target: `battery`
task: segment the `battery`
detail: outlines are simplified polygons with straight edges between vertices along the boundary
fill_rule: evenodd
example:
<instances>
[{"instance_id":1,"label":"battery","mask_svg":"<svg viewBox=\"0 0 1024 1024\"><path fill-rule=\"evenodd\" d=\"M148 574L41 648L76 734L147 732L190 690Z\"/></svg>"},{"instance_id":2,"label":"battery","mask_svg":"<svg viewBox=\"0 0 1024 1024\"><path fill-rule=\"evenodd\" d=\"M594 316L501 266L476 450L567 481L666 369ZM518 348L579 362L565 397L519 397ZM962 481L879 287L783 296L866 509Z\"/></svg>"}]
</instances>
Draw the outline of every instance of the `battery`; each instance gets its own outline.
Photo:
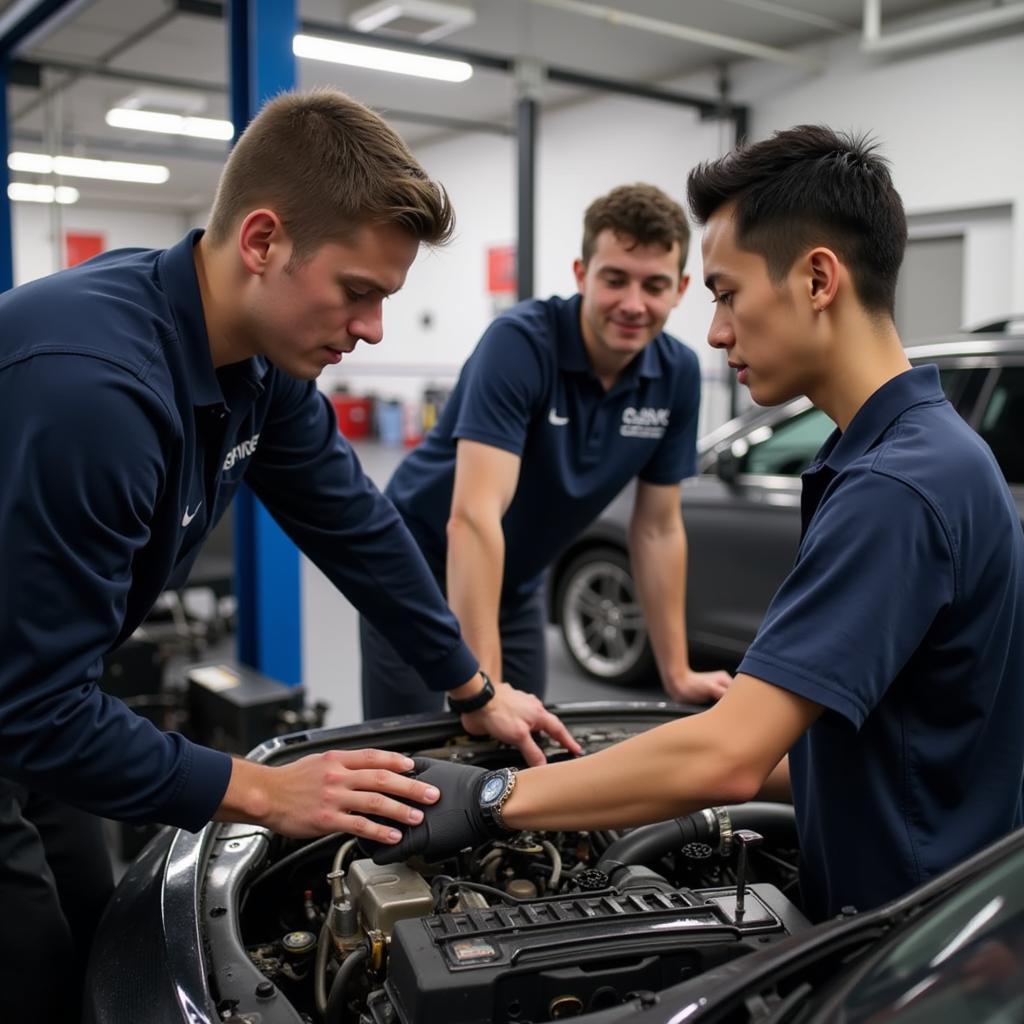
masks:
<instances>
[{"instance_id":1,"label":"battery","mask_svg":"<svg viewBox=\"0 0 1024 1024\"><path fill-rule=\"evenodd\" d=\"M302 686L287 686L240 664L228 662L193 665L186 670L189 732L197 742L229 753L245 754L265 740L296 729L296 716L288 712L302 712L306 693Z\"/></svg>"}]
</instances>

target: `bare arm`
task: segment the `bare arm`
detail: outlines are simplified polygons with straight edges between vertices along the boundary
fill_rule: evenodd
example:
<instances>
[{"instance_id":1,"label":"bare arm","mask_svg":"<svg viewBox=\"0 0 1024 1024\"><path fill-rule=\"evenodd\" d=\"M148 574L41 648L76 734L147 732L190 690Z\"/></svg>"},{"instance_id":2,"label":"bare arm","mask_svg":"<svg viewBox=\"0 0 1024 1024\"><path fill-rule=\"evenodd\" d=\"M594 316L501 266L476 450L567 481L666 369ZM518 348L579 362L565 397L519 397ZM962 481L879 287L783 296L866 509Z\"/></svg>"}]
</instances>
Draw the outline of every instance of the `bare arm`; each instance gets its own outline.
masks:
<instances>
[{"instance_id":1,"label":"bare arm","mask_svg":"<svg viewBox=\"0 0 1024 1024\"><path fill-rule=\"evenodd\" d=\"M687 541L681 510L679 485L656 485L639 480L628 535L631 560L640 600L661 679L668 694L678 700L703 702L718 699L732 681L725 671L694 672L689 663L685 615L685 603L687 564Z\"/></svg>"},{"instance_id":2,"label":"bare arm","mask_svg":"<svg viewBox=\"0 0 1024 1024\"><path fill-rule=\"evenodd\" d=\"M757 797L761 800L784 803L792 803L792 793L789 770L788 754L778 764L765 781Z\"/></svg>"},{"instance_id":3,"label":"bare arm","mask_svg":"<svg viewBox=\"0 0 1024 1024\"><path fill-rule=\"evenodd\" d=\"M505 550L502 519L510 504L518 482L521 460L514 454L475 441L461 440L457 444L452 506L448 523L447 587L449 603L459 622L466 642L479 660L483 669L495 680L503 679L499 617Z\"/></svg>"},{"instance_id":4,"label":"bare arm","mask_svg":"<svg viewBox=\"0 0 1024 1024\"><path fill-rule=\"evenodd\" d=\"M462 629L464 639L495 684L495 698L479 710L462 716L463 725L471 732L483 732L517 747L530 765L544 764L545 758L530 732L542 730L573 753L580 753L579 746L558 718L547 711L536 697L503 683L499 614L505 553L502 519L513 498L518 481L521 459L509 452L477 442L461 439L457 444L456 465L451 512L448 523L447 587L449 603ZM448 692L455 699L469 698L482 688L479 676Z\"/></svg>"},{"instance_id":5,"label":"bare arm","mask_svg":"<svg viewBox=\"0 0 1024 1024\"><path fill-rule=\"evenodd\" d=\"M622 828L673 818L713 804L744 802L753 798L796 740L821 715L821 706L754 677L740 674L718 704L704 712L676 720L587 757L521 771L516 788L502 811L509 827L528 829Z\"/></svg>"}]
</instances>

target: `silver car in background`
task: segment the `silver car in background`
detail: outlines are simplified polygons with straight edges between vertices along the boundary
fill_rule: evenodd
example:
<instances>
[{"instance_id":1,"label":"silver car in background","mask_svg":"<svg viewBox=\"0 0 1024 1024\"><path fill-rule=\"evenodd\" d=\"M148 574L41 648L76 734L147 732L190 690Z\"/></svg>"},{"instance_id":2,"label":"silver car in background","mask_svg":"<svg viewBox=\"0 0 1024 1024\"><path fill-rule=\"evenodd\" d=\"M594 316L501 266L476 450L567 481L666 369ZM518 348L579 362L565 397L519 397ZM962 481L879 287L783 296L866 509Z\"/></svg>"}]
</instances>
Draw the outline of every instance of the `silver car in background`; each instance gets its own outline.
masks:
<instances>
[{"instance_id":1,"label":"silver car in background","mask_svg":"<svg viewBox=\"0 0 1024 1024\"><path fill-rule=\"evenodd\" d=\"M801 474L835 426L804 397L777 407L751 409L704 437L699 444L699 475L684 484L682 502L689 548L687 611L688 638L693 662L736 666L754 636L775 591L793 564L799 541ZM626 687L656 683L656 671L629 564L626 535L634 494L629 487L585 533L563 551L549 572L549 618L560 627L569 657L589 676ZM984 325L974 330L906 349L912 364L936 363L945 393L961 415L993 449L1024 519L1024 317Z\"/></svg>"}]
</instances>

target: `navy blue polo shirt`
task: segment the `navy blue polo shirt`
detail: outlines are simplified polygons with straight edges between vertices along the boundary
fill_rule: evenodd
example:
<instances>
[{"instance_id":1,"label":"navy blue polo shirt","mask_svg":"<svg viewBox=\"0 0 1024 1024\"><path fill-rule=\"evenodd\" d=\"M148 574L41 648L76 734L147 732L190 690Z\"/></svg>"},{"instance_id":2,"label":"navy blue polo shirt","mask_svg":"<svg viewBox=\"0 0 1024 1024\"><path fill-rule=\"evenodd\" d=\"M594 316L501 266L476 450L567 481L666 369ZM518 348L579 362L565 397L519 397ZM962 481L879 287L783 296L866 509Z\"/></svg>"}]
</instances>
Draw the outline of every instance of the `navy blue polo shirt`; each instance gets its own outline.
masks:
<instances>
[{"instance_id":1,"label":"navy blue polo shirt","mask_svg":"<svg viewBox=\"0 0 1024 1024\"><path fill-rule=\"evenodd\" d=\"M163 589L184 582L196 554L244 479L295 542L419 671L432 689L466 682L478 668L422 557L394 509L365 476L349 446L339 434L329 403L310 381L295 380L259 358L214 370L191 251L201 232L194 232L168 251L117 251L0 295L0 530L4 550L0 592L0 774L100 814L127 820L153 820L197 830L223 799L230 772L230 758L159 730L96 687L103 657L134 632Z\"/></svg>"},{"instance_id":2,"label":"navy blue polo shirt","mask_svg":"<svg viewBox=\"0 0 1024 1024\"><path fill-rule=\"evenodd\" d=\"M826 710L791 751L790 764L802 855L801 883L805 907L814 919L832 915L848 904L866 911L935 876L1022 823L1024 744L1024 538L1018 513L992 453L943 397L935 367L926 365L895 377L871 396L843 433L834 432L803 479L803 535L794 569L780 588L739 670L821 704Z\"/></svg>"},{"instance_id":3,"label":"navy blue polo shirt","mask_svg":"<svg viewBox=\"0 0 1024 1024\"><path fill-rule=\"evenodd\" d=\"M695 446L700 396L700 372L696 354L671 336L661 332L630 363L607 393L593 372L580 332L580 297L525 301L502 314L489 326L465 366L436 426L398 468L385 492L393 500L439 578L445 577L446 527L451 508L457 440L465 439L487 444L522 457L518 486L503 521L506 550L502 597L524 597L534 590L545 567L635 477L654 484L674 484L696 472Z\"/></svg>"}]
</instances>

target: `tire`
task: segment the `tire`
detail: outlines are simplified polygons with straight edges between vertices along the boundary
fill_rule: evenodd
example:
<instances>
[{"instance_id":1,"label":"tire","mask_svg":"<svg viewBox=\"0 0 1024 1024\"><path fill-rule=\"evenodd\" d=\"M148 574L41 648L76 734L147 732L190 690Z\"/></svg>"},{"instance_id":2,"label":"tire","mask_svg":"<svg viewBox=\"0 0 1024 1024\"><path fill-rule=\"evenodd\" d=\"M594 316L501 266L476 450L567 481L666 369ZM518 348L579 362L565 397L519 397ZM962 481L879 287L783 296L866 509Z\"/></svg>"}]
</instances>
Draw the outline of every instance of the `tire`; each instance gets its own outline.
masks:
<instances>
[{"instance_id":1,"label":"tire","mask_svg":"<svg viewBox=\"0 0 1024 1024\"><path fill-rule=\"evenodd\" d=\"M657 683L655 664L627 555L620 549L612 547L596 547L579 552L559 575L555 609L563 641L570 658L586 675L601 681L625 687Z\"/></svg>"}]
</instances>

